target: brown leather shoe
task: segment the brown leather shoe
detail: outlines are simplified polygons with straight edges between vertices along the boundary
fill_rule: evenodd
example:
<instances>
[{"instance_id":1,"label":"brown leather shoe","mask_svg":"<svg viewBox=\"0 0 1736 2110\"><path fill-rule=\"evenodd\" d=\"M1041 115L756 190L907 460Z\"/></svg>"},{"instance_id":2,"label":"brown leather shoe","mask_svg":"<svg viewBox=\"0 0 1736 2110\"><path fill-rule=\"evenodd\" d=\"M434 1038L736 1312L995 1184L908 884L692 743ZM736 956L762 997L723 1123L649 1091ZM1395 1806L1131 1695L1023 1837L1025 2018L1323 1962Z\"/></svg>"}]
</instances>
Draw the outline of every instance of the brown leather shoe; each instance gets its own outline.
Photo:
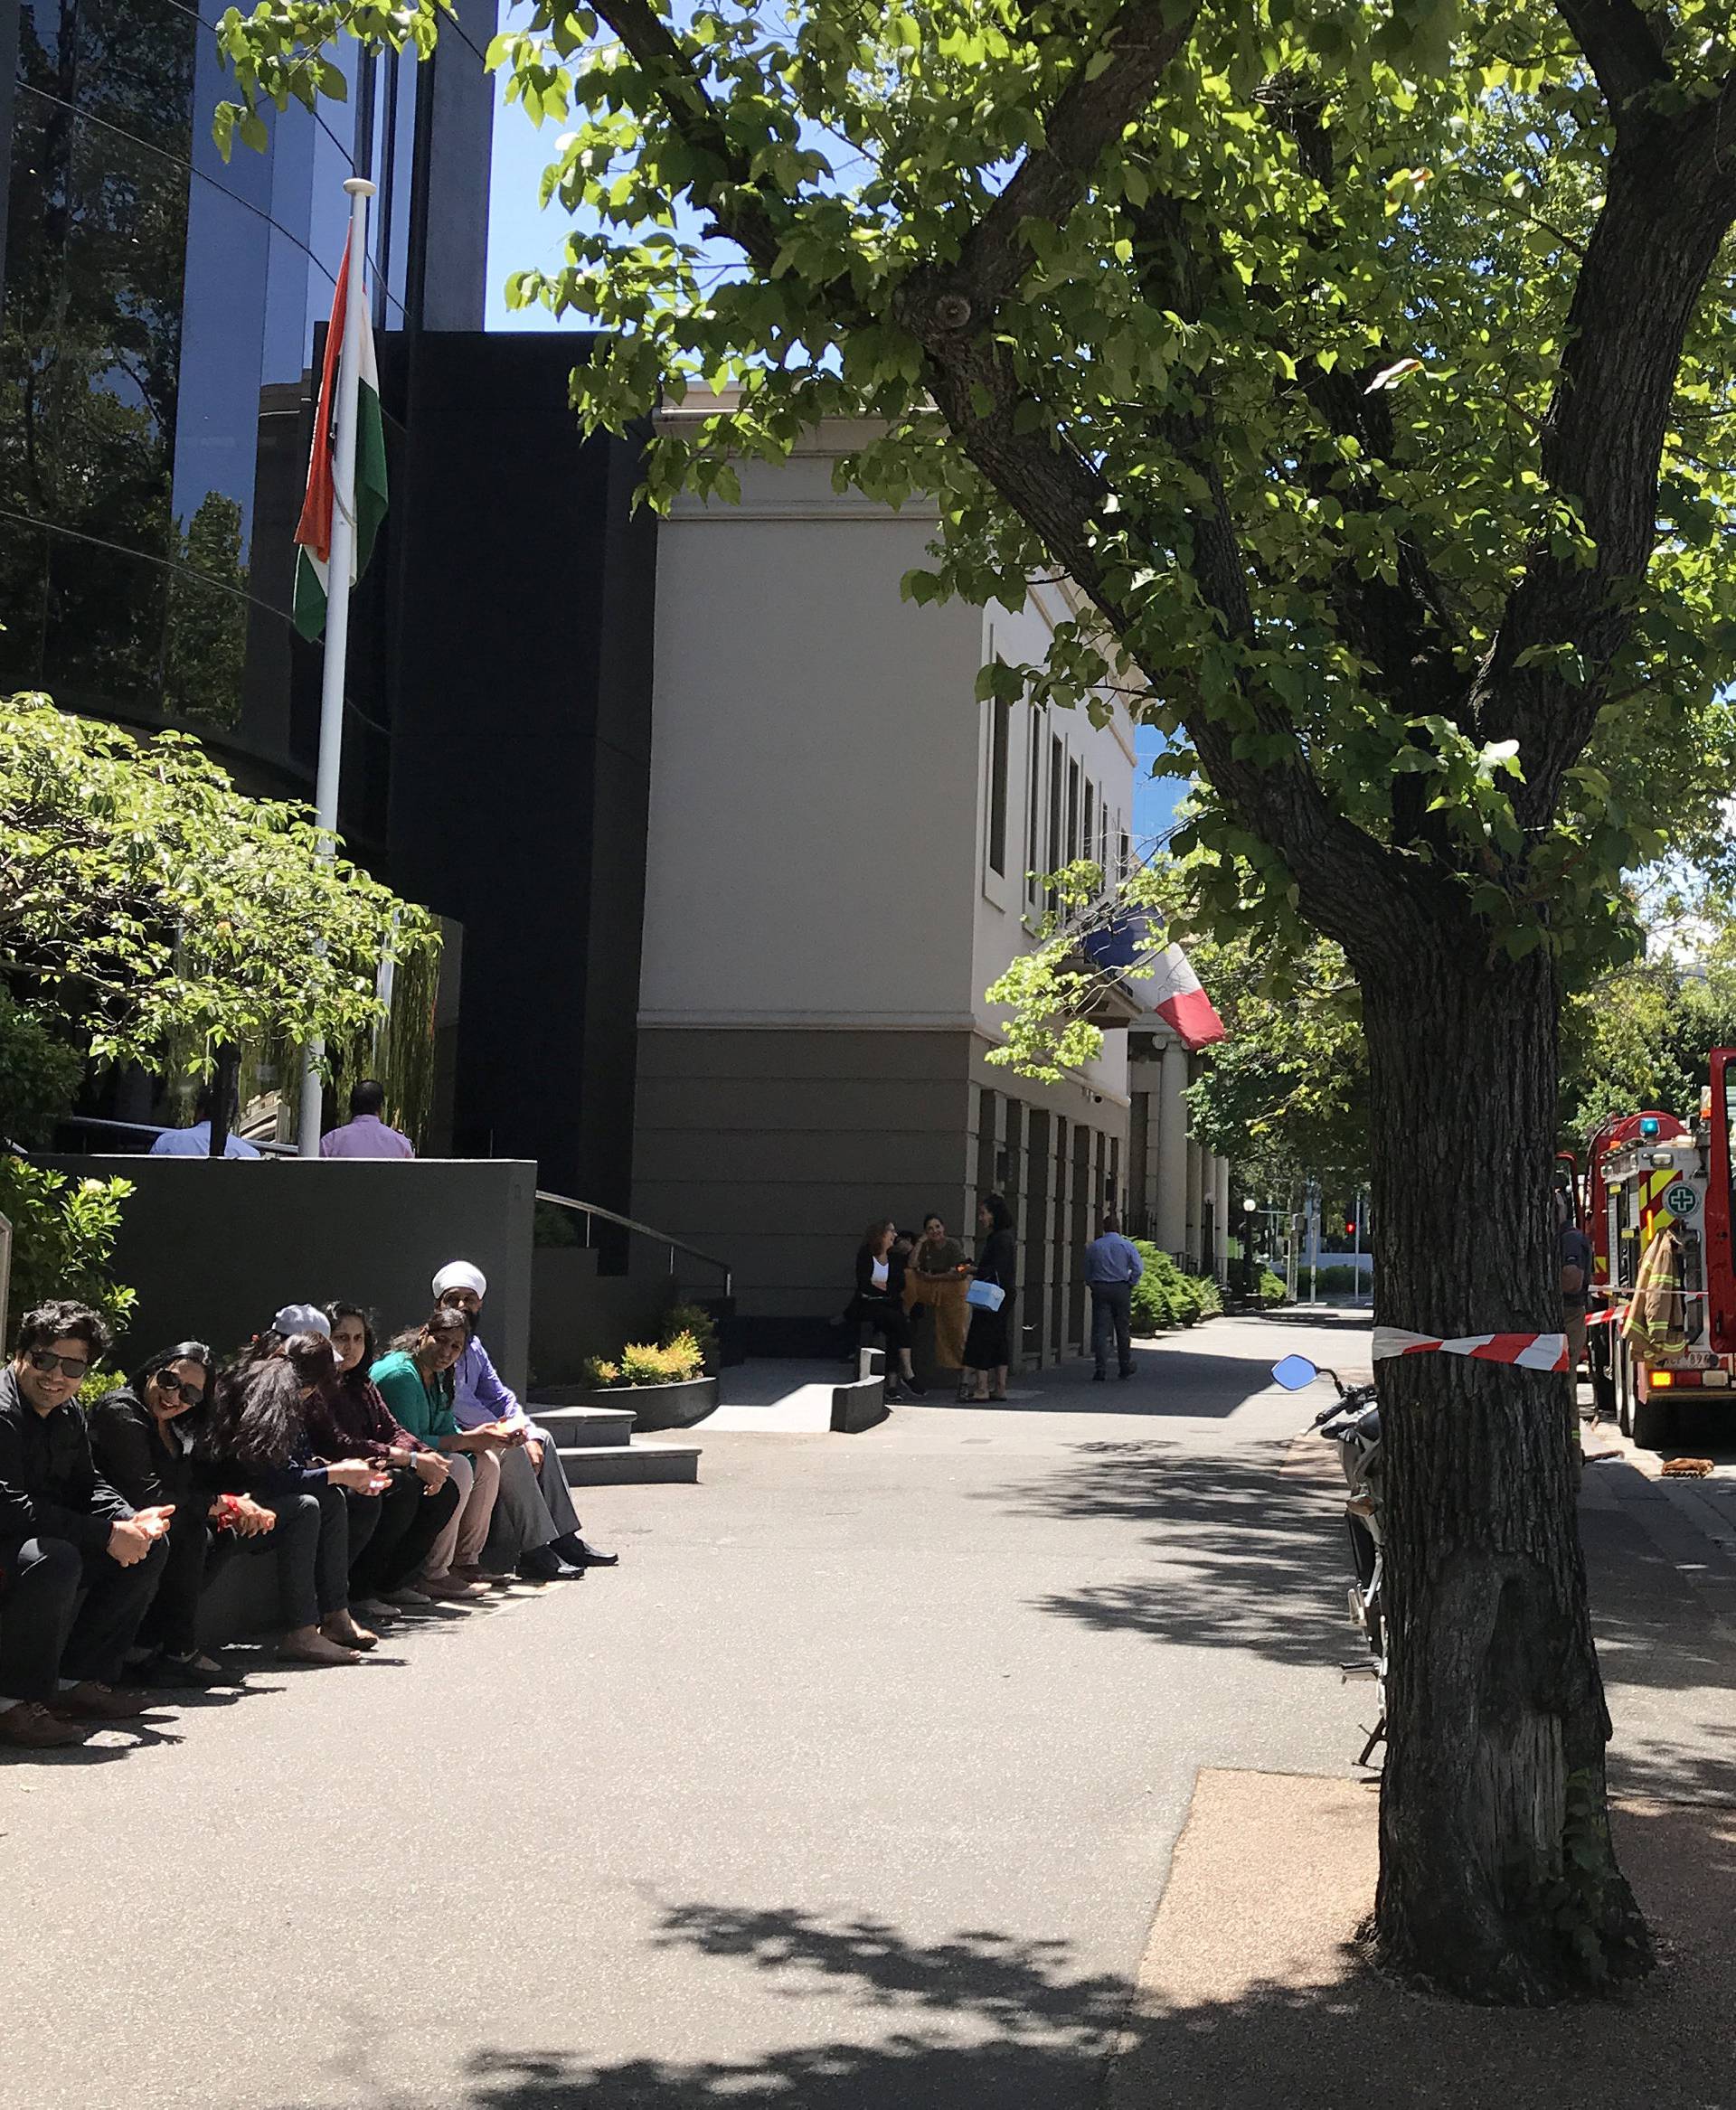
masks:
<instances>
[{"instance_id":1,"label":"brown leather shoe","mask_svg":"<svg viewBox=\"0 0 1736 2110\"><path fill-rule=\"evenodd\" d=\"M0 1712L0 1743L24 1748L49 1748L82 1744L92 1731L76 1723L60 1719L41 1703L25 1700Z\"/></svg>"},{"instance_id":2,"label":"brown leather shoe","mask_svg":"<svg viewBox=\"0 0 1736 2110\"><path fill-rule=\"evenodd\" d=\"M133 1689L112 1687L96 1681L85 1681L61 1693L50 1704L51 1711L65 1719L99 1721L127 1719L143 1714L153 1703L149 1693Z\"/></svg>"}]
</instances>

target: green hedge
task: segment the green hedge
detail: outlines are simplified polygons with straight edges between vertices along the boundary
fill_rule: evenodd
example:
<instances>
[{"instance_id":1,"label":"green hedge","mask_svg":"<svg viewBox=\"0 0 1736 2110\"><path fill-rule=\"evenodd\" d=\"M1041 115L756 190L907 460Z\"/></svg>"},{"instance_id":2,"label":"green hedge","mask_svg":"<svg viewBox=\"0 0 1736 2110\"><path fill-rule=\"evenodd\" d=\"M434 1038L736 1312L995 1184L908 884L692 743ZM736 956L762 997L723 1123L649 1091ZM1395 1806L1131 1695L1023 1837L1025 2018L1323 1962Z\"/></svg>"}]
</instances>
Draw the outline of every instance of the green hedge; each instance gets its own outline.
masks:
<instances>
[{"instance_id":1,"label":"green hedge","mask_svg":"<svg viewBox=\"0 0 1736 2110\"><path fill-rule=\"evenodd\" d=\"M1215 1281L1185 1274L1170 1255L1146 1240L1134 1240L1145 1264L1145 1273L1133 1288L1131 1305L1134 1330L1147 1333L1193 1325L1202 1318L1218 1315L1223 1310L1221 1293Z\"/></svg>"},{"instance_id":2,"label":"green hedge","mask_svg":"<svg viewBox=\"0 0 1736 2110\"><path fill-rule=\"evenodd\" d=\"M1286 1281L1269 1267L1261 1271L1259 1294L1261 1304L1275 1305L1286 1302L1288 1294Z\"/></svg>"}]
</instances>

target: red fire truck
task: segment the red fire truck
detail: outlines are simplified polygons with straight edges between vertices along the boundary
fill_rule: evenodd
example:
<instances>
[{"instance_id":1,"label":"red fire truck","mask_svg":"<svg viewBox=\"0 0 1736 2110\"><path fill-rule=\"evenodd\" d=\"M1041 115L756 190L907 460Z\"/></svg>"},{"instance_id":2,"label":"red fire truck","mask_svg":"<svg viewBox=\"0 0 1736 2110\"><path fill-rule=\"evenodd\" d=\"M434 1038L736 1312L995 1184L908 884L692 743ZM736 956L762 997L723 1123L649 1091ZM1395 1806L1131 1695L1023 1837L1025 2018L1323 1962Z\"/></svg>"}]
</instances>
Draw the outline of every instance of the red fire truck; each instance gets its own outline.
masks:
<instances>
[{"instance_id":1,"label":"red fire truck","mask_svg":"<svg viewBox=\"0 0 1736 2110\"><path fill-rule=\"evenodd\" d=\"M1676 1403L1684 1396L1730 1390L1736 1382L1736 1272L1732 1268L1731 1134L1736 1088L1736 1050L1720 1049L1711 1054L1711 1081L1691 1128L1666 1113L1650 1112L1612 1118L1595 1131L1589 1147L1588 1230L1594 1251L1592 1311L1627 1305L1636 1286L1645 1256L1663 1229L1674 1227L1681 1247L1680 1324L1642 1353L1624 1334L1620 1321L1593 1326L1590 1337L1594 1391L1600 1411L1613 1411L1624 1433L1646 1448L1661 1448L1671 1441Z\"/></svg>"}]
</instances>

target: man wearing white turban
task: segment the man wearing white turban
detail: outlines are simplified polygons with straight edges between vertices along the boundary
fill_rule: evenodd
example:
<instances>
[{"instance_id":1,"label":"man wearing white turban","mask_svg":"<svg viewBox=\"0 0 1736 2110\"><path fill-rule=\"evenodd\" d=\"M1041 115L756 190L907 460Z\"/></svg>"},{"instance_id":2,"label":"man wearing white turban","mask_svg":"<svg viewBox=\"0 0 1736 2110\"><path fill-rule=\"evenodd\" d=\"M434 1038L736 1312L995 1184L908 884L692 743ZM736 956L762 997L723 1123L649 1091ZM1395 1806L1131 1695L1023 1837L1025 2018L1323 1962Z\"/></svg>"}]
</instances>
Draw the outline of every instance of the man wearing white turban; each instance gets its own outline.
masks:
<instances>
[{"instance_id":1,"label":"man wearing white turban","mask_svg":"<svg viewBox=\"0 0 1736 2110\"><path fill-rule=\"evenodd\" d=\"M469 1341L454 1371L453 1412L460 1429L494 1426L513 1438L513 1446L500 1453L500 1487L482 1567L496 1573L511 1568L530 1579L547 1580L580 1575L590 1566L616 1566L618 1557L601 1552L584 1540L555 1443L531 1421L519 1399L500 1378L476 1331L476 1318L488 1285L481 1270L467 1261L452 1261L435 1273L431 1288L439 1303L462 1312L469 1328Z\"/></svg>"}]
</instances>

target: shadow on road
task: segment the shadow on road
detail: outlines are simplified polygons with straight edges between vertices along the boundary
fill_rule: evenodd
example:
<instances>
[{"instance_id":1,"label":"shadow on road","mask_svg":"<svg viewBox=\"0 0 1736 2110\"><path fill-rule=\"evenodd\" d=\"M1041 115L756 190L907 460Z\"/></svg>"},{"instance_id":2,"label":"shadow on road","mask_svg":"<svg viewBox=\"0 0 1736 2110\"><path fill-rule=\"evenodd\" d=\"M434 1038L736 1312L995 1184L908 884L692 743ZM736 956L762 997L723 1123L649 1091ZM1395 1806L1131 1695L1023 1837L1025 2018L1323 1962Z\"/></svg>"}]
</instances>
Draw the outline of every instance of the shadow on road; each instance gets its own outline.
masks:
<instances>
[{"instance_id":1,"label":"shadow on road","mask_svg":"<svg viewBox=\"0 0 1736 2110\"><path fill-rule=\"evenodd\" d=\"M1206 1973L1210 1990L1137 1998L1124 1979L1076 1972L1064 1941L1027 1941L978 1928L925 1944L874 1918L831 1922L801 1911L690 1903L667 1907L652 1941L773 1975L798 2018L807 2000L844 1995L863 2030L724 2056L592 2058L573 2049L469 2049L454 2082L400 2086L392 2027L353 2013L322 2080L348 2083L344 2100L376 2110L406 2110L438 2099L445 2110L721 2110L743 2104L800 2110L1341 2110L1352 2099L1436 2110L1500 2102L1535 2110L1579 2110L1588 2101L1657 2110L1696 2110L1728 2100L1728 2013L1733 1973L1725 1929L1736 1892L1736 1830L1729 1814L1651 1805L1620 1813L1618 1847L1675 1958L1661 2000L1533 2011L1493 2009L1412 1995L1366 1971L1349 1941L1354 1919L1293 1952L1283 1967ZM1207 1954L1213 1936L1241 1951L1249 1931L1232 1917L1231 1926L1201 1930ZM1195 1930L1176 1929L1184 1980ZM315 2110L311 2096L284 2099L278 2110Z\"/></svg>"},{"instance_id":2,"label":"shadow on road","mask_svg":"<svg viewBox=\"0 0 1736 2110\"><path fill-rule=\"evenodd\" d=\"M1169 1644L1249 1650L1288 1665L1331 1662L1343 1623L1343 1521L1333 1497L1335 1466L1325 1446L1318 1473L1287 1465L1290 1443L1254 1446L1232 1457L1200 1456L1146 1442L1080 1444L1071 1468L1015 1491L1014 1513L1099 1521L1108 1517L1156 1527L1137 1541L1149 1551L1147 1568L1123 1582L1092 1585L1037 1598L1036 1607L1102 1631L1133 1632Z\"/></svg>"}]
</instances>

